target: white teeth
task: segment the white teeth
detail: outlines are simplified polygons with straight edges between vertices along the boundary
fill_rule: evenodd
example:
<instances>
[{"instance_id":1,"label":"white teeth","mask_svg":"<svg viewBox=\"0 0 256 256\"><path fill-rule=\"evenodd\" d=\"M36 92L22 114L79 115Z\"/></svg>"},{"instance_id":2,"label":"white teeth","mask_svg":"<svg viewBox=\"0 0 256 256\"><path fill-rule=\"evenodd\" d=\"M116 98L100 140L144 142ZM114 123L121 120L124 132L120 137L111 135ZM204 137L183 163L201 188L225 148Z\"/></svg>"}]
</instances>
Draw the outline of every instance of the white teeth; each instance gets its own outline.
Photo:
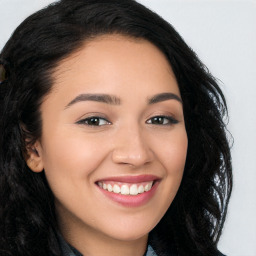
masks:
<instances>
[{"instance_id":1,"label":"white teeth","mask_svg":"<svg viewBox=\"0 0 256 256\"><path fill-rule=\"evenodd\" d=\"M130 188L130 195L137 195L138 193L137 185L133 184Z\"/></svg>"},{"instance_id":2,"label":"white teeth","mask_svg":"<svg viewBox=\"0 0 256 256\"><path fill-rule=\"evenodd\" d=\"M113 190L111 185L109 183L107 186L107 190L110 192L114 191Z\"/></svg>"},{"instance_id":3,"label":"white teeth","mask_svg":"<svg viewBox=\"0 0 256 256\"><path fill-rule=\"evenodd\" d=\"M120 193L121 191L121 190L119 186L115 184L113 188L113 192L116 193Z\"/></svg>"},{"instance_id":4,"label":"white teeth","mask_svg":"<svg viewBox=\"0 0 256 256\"><path fill-rule=\"evenodd\" d=\"M148 183L145 187L145 191L149 191L152 187L153 182Z\"/></svg>"},{"instance_id":5,"label":"white teeth","mask_svg":"<svg viewBox=\"0 0 256 256\"><path fill-rule=\"evenodd\" d=\"M145 182L142 184L130 184L132 185L126 184L121 185L119 184L110 185L112 184L102 182L98 182L98 186L110 192L117 193L115 194L130 195L137 195L148 191L152 188L153 182L153 181L150 182Z\"/></svg>"},{"instance_id":6,"label":"white teeth","mask_svg":"<svg viewBox=\"0 0 256 256\"><path fill-rule=\"evenodd\" d=\"M129 188L128 185L122 185L121 190L121 194L126 195L128 195L130 191L129 192Z\"/></svg>"},{"instance_id":7,"label":"white teeth","mask_svg":"<svg viewBox=\"0 0 256 256\"><path fill-rule=\"evenodd\" d=\"M141 184L138 189L138 193L143 193L144 192L144 188Z\"/></svg>"}]
</instances>

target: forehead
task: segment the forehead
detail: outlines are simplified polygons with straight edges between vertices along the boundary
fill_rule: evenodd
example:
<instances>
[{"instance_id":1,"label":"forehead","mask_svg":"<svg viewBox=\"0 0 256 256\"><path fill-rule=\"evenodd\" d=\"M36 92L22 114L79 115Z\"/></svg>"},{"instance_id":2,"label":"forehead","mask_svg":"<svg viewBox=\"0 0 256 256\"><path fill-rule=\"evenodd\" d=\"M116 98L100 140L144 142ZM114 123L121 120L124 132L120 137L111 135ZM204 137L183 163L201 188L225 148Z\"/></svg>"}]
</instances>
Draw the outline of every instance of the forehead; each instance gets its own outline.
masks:
<instances>
[{"instance_id":1,"label":"forehead","mask_svg":"<svg viewBox=\"0 0 256 256\"><path fill-rule=\"evenodd\" d=\"M106 35L95 38L85 42L81 47L59 63L53 74L54 86L55 89L59 88L59 84L64 84L68 82L73 85L76 84L76 87L82 86L86 86L89 90L98 86L103 90L110 84L113 86L119 84L126 85L135 83L140 87L144 83L150 84L155 83L156 90L160 84L165 84L168 79L176 82L176 79L171 67L165 55L152 43L143 39L132 38L127 36L119 35ZM174 89L178 93L178 87Z\"/></svg>"}]
</instances>

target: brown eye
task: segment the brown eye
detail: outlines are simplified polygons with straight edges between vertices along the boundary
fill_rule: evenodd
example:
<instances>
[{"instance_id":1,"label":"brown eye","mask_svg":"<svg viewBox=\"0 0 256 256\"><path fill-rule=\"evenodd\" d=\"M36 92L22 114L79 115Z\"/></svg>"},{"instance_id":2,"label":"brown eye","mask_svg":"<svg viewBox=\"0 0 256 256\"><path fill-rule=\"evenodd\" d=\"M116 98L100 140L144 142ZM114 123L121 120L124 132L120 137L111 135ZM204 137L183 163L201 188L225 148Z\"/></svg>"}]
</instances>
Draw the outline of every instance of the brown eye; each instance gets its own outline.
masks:
<instances>
[{"instance_id":1,"label":"brown eye","mask_svg":"<svg viewBox=\"0 0 256 256\"><path fill-rule=\"evenodd\" d=\"M147 121L148 124L159 125L170 125L178 123L178 121L172 117L170 116L156 116L152 118L151 118L148 120Z\"/></svg>"},{"instance_id":2,"label":"brown eye","mask_svg":"<svg viewBox=\"0 0 256 256\"><path fill-rule=\"evenodd\" d=\"M99 126L106 125L110 124L110 122L103 118L99 117L88 117L90 118L86 118L81 120L76 123L81 124L82 124L90 126Z\"/></svg>"}]
</instances>

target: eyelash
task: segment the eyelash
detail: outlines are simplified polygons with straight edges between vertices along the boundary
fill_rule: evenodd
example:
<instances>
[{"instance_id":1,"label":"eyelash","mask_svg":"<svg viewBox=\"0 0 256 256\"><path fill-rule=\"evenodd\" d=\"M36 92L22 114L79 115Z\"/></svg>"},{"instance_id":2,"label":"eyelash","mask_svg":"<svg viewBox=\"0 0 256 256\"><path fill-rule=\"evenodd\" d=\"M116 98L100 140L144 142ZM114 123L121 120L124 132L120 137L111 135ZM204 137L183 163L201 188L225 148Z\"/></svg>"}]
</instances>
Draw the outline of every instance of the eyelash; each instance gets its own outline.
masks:
<instances>
[{"instance_id":1,"label":"eyelash","mask_svg":"<svg viewBox=\"0 0 256 256\"><path fill-rule=\"evenodd\" d=\"M171 116L167 116L159 115L160 116L155 116L151 118L146 121L147 124L156 125L164 125L164 126L177 124L178 122L178 120L177 120ZM102 117L96 116L92 116L78 121L77 124L81 124L89 126L97 126L110 125L111 123L106 119ZM104 122L103 124L101 123Z\"/></svg>"},{"instance_id":2,"label":"eyelash","mask_svg":"<svg viewBox=\"0 0 256 256\"><path fill-rule=\"evenodd\" d=\"M96 116L91 116L93 117L89 117L78 121L77 124L81 124L89 126L98 126L107 125L111 124L108 120L102 117ZM102 122L103 120L104 124L100 124L100 122ZM92 122L90 125L91 120Z\"/></svg>"},{"instance_id":3,"label":"eyelash","mask_svg":"<svg viewBox=\"0 0 256 256\"><path fill-rule=\"evenodd\" d=\"M179 121L171 116L167 116L159 115L160 116L155 116L147 120L146 123L154 125L171 125L179 123L177 122ZM158 121L159 122L160 120L160 123L153 123L154 121ZM150 121L152 122L149 122Z\"/></svg>"}]
</instances>

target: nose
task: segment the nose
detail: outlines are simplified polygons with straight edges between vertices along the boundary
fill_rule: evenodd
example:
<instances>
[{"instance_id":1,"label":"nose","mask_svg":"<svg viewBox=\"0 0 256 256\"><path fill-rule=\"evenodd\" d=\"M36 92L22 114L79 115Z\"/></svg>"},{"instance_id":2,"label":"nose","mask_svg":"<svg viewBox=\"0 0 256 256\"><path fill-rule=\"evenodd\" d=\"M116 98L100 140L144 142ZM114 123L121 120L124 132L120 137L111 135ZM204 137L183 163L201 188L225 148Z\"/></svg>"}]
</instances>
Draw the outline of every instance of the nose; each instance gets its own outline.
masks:
<instances>
[{"instance_id":1,"label":"nose","mask_svg":"<svg viewBox=\"0 0 256 256\"><path fill-rule=\"evenodd\" d=\"M116 134L114 141L114 149L112 152L112 159L114 163L132 165L130 166L137 167L142 166L152 162L153 158L153 153L149 146L149 144L146 137L138 128L134 128L130 127L129 129L124 129Z\"/></svg>"}]
</instances>

